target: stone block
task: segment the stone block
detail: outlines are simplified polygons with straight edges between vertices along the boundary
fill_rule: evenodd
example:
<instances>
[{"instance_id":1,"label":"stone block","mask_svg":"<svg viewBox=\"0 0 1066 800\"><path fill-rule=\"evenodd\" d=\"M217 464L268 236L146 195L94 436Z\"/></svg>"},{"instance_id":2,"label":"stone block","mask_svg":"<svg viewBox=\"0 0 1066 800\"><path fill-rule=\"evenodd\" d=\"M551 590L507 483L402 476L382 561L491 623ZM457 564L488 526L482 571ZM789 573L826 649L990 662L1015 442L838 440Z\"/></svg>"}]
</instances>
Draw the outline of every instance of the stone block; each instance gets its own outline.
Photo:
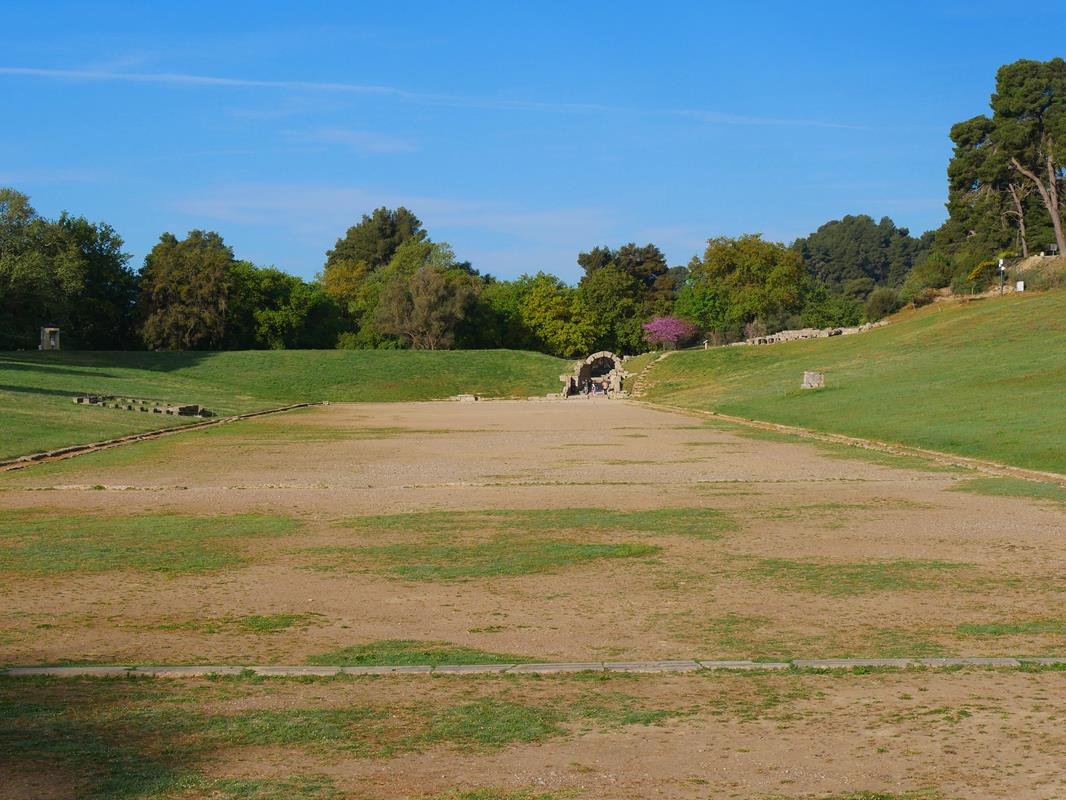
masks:
<instances>
[{"instance_id":1,"label":"stone block","mask_svg":"<svg viewBox=\"0 0 1066 800\"><path fill-rule=\"evenodd\" d=\"M111 677L129 675L132 668L119 666L70 666L68 667L16 667L8 670L7 674L11 676L31 676L38 675L58 677L93 676L98 677Z\"/></svg>"},{"instance_id":2,"label":"stone block","mask_svg":"<svg viewBox=\"0 0 1066 800\"><path fill-rule=\"evenodd\" d=\"M517 665L513 664L483 664L481 665L441 665L433 667L433 674L472 674L495 673L505 672Z\"/></svg>"},{"instance_id":3,"label":"stone block","mask_svg":"<svg viewBox=\"0 0 1066 800\"><path fill-rule=\"evenodd\" d=\"M906 668L917 663L910 659L901 658L867 659L856 658L858 659L812 659L796 660L792 662L794 666L801 668L822 669L848 669L856 667L881 667Z\"/></svg>"},{"instance_id":4,"label":"stone block","mask_svg":"<svg viewBox=\"0 0 1066 800\"><path fill-rule=\"evenodd\" d=\"M261 676L333 676L341 673L344 668L337 666L256 666L248 668Z\"/></svg>"},{"instance_id":5,"label":"stone block","mask_svg":"<svg viewBox=\"0 0 1066 800\"><path fill-rule=\"evenodd\" d=\"M212 675L238 675L247 667L235 666L204 665L202 666L149 666L137 667L130 671L130 674L141 675L149 675L159 677L190 677Z\"/></svg>"},{"instance_id":6,"label":"stone block","mask_svg":"<svg viewBox=\"0 0 1066 800\"><path fill-rule=\"evenodd\" d=\"M601 671L605 668L603 662L572 662L564 663L519 664L508 671L514 673L533 673L546 674L591 671Z\"/></svg>"},{"instance_id":7,"label":"stone block","mask_svg":"<svg viewBox=\"0 0 1066 800\"><path fill-rule=\"evenodd\" d=\"M605 662L604 667L607 671L630 672L677 672L694 671L700 669L700 665L695 661L676 661L623 662Z\"/></svg>"},{"instance_id":8,"label":"stone block","mask_svg":"<svg viewBox=\"0 0 1066 800\"><path fill-rule=\"evenodd\" d=\"M379 665L381 666L353 666L339 668L343 674L358 675L412 674L427 674L433 672L433 667L429 665L421 665L399 666Z\"/></svg>"}]
</instances>

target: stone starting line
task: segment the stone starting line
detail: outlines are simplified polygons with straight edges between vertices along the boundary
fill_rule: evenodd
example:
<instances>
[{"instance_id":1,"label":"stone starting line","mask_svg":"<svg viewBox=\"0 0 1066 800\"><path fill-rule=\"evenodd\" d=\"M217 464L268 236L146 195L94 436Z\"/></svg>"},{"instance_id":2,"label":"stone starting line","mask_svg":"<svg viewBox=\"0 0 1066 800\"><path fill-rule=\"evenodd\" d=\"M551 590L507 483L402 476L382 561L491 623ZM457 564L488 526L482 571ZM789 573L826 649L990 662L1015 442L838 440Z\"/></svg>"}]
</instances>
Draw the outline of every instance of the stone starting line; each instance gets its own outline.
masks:
<instances>
[{"instance_id":1,"label":"stone starting line","mask_svg":"<svg viewBox=\"0 0 1066 800\"><path fill-rule=\"evenodd\" d=\"M333 666L227 665L125 666L112 665L58 666L29 666L0 669L0 676L105 677L140 676L173 678L218 675L222 676L248 674L266 677L328 677L340 675L459 674L552 674L586 672L629 673L676 673L700 671L852 670L857 668L932 669L967 667L1019 668L1025 666L1066 666L1066 657L962 657L964 658L809 659L769 662L746 660L673 660L661 661L532 663L510 664Z\"/></svg>"}]
</instances>

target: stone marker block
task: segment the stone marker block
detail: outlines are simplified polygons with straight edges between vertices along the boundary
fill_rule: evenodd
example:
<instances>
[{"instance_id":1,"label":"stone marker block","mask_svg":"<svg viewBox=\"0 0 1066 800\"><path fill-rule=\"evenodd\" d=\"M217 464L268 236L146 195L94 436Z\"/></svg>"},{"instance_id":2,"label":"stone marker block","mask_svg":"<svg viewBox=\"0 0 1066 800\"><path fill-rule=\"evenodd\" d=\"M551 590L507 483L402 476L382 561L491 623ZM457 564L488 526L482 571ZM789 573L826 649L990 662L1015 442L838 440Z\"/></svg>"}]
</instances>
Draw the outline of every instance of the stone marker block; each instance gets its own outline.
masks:
<instances>
[{"instance_id":1,"label":"stone marker block","mask_svg":"<svg viewBox=\"0 0 1066 800\"><path fill-rule=\"evenodd\" d=\"M647 662L604 662L604 668L609 671L628 672L675 672L694 671L700 669L700 665L695 661L651 661Z\"/></svg>"},{"instance_id":2,"label":"stone marker block","mask_svg":"<svg viewBox=\"0 0 1066 800\"><path fill-rule=\"evenodd\" d=\"M1020 666L1019 660L1015 658L991 658L968 657L964 658L923 658L918 660L923 666L937 667L960 666L991 666L1014 667Z\"/></svg>"},{"instance_id":3,"label":"stone marker block","mask_svg":"<svg viewBox=\"0 0 1066 800\"><path fill-rule=\"evenodd\" d=\"M236 666L204 665L202 666L149 666L137 667L131 670L131 674L140 675L150 675L160 677L188 677L212 675L239 675L246 667Z\"/></svg>"},{"instance_id":4,"label":"stone marker block","mask_svg":"<svg viewBox=\"0 0 1066 800\"><path fill-rule=\"evenodd\" d=\"M355 675L379 675L390 674L394 669L390 667L380 666L368 666L364 667L341 667L342 674Z\"/></svg>"},{"instance_id":5,"label":"stone marker block","mask_svg":"<svg viewBox=\"0 0 1066 800\"><path fill-rule=\"evenodd\" d=\"M258 675L265 676L333 676L341 673L343 668L336 666L324 666L320 667L308 666L256 666L248 667Z\"/></svg>"},{"instance_id":6,"label":"stone marker block","mask_svg":"<svg viewBox=\"0 0 1066 800\"><path fill-rule=\"evenodd\" d=\"M341 673L353 675L374 675L397 674L427 674L433 672L433 667L429 665L395 666L382 665L377 666L352 666L340 668Z\"/></svg>"},{"instance_id":7,"label":"stone marker block","mask_svg":"<svg viewBox=\"0 0 1066 800\"><path fill-rule=\"evenodd\" d=\"M805 371L801 388L804 389L811 389L824 388L825 384L825 380L824 373L820 372Z\"/></svg>"},{"instance_id":8,"label":"stone marker block","mask_svg":"<svg viewBox=\"0 0 1066 800\"><path fill-rule=\"evenodd\" d=\"M486 664L482 665L441 665L433 667L433 674L468 674L491 673L498 673L506 671L517 665L514 664Z\"/></svg>"},{"instance_id":9,"label":"stone marker block","mask_svg":"<svg viewBox=\"0 0 1066 800\"><path fill-rule=\"evenodd\" d=\"M835 669L859 667L884 667L905 668L913 665L917 662L910 659L900 658L887 658L885 659L814 659L796 660L792 662L794 666L801 668L822 669Z\"/></svg>"},{"instance_id":10,"label":"stone marker block","mask_svg":"<svg viewBox=\"0 0 1066 800\"><path fill-rule=\"evenodd\" d=\"M432 672L433 667L428 665L412 665L410 666L396 666L389 668L389 672L393 674L422 674Z\"/></svg>"},{"instance_id":11,"label":"stone marker block","mask_svg":"<svg viewBox=\"0 0 1066 800\"><path fill-rule=\"evenodd\" d=\"M748 660L734 660L716 661L700 659L698 662L701 668L712 670L718 669L737 670L780 670L789 668L791 664L784 662L759 662Z\"/></svg>"},{"instance_id":12,"label":"stone marker block","mask_svg":"<svg viewBox=\"0 0 1066 800\"><path fill-rule=\"evenodd\" d=\"M605 668L603 662L573 662L565 663L519 664L508 671L515 673L539 673L544 674L589 671L601 671Z\"/></svg>"},{"instance_id":13,"label":"stone marker block","mask_svg":"<svg viewBox=\"0 0 1066 800\"><path fill-rule=\"evenodd\" d=\"M19 667L8 669L7 674L11 676L26 676L39 675L60 677L83 676L110 677L127 675L131 673L131 668L118 666L74 666L70 667Z\"/></svg>"}]
</instances>

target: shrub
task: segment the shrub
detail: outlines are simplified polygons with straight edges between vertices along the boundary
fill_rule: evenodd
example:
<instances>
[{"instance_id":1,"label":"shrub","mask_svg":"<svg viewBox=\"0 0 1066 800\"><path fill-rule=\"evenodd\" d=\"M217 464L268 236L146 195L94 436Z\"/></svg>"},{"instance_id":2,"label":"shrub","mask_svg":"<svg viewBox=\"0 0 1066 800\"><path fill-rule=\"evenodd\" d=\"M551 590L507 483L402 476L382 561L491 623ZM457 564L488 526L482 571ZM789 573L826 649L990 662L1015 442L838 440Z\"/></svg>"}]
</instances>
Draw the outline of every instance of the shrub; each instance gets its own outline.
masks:
<instances>
[{"instance_id":1,"label":"shrub","mask_svg":"<svg viewBox=\"0 0 1066 800\"><path fill-rule=\"evenodd\" d=\"M895 312L900 306L899 294L894 289L887 287L879 287L870 294L865 306L865 316L868 321L877 321Z\"/></svg>"},{"instance_id":2,"label":"shrub","mask_svg":"<svg viewBox=\"0 0 1066 800\"><path fill-rule=\"evenodd\" d=\"M938 252L933 252L914 267L906 279L900 291L900 298L903 303L913 302L916 306L928 303L935 294L926 299L928 289L938 289L949 285L954 277L955 265L950 257Z\"/></svg>"},{"instance_id":3,"label":"shrub","mask_svg":"<svg viewBox=\"0 0 1066 800\"><path fill-rule=\"evenodd\" d=\"M935 288L925 288L918 292L911 300L914 307L920 307L930 304L936 300L940 293Z\"/></svg>"},{"instance_id":4,"label":"shrub","mask_svg":"<svg viewBox=\"0 0 1066 800\"><path fill-rule=\"evenodd\" d=\"M800 325L789 325L790 328L801 327L822 328L855 326L859 323L862 315L862 307L859 301L852 297L841 295L828 295L823 298L809 299L798 321Z\"/></svg>"}]
</instances>

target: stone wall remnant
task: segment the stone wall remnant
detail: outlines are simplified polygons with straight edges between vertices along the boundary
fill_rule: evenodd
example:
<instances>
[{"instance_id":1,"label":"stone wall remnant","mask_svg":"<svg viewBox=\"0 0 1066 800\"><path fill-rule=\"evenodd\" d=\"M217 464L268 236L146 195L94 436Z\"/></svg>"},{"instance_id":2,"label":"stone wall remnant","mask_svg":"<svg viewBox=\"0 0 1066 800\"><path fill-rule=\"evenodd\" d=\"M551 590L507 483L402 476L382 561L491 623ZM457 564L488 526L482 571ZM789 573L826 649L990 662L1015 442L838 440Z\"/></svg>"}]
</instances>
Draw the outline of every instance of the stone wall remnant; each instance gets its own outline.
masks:
<instances>
[{"instance_id":1,"label":"stone wall remnant","mask_svg":"<svg viewBox=\"0 0 1066 800\"><path fill-rule=\"evenodd\" d=\"M734 343L734 345L763 345L810 339L824 338L861 333L886 325L887 321L884 320L872 323L868 323L855 327L840 327L821 329L810 328L782 331L769 335L754 337L741 342Z\"/></svg>"},{"instance_id":2,"label":"stone wall remnant","mask_svg":"<svg viewBox=\"0 0 1066 800\"><path fill-rule=\"evenodd\" d=\"M132 398L104 395L84 394L73 397L73 403L77 405L86 405L123 410L167 415L211 417L215 414L198 404L175 404L164 401Z\"/></svg>"}]
</instances>

